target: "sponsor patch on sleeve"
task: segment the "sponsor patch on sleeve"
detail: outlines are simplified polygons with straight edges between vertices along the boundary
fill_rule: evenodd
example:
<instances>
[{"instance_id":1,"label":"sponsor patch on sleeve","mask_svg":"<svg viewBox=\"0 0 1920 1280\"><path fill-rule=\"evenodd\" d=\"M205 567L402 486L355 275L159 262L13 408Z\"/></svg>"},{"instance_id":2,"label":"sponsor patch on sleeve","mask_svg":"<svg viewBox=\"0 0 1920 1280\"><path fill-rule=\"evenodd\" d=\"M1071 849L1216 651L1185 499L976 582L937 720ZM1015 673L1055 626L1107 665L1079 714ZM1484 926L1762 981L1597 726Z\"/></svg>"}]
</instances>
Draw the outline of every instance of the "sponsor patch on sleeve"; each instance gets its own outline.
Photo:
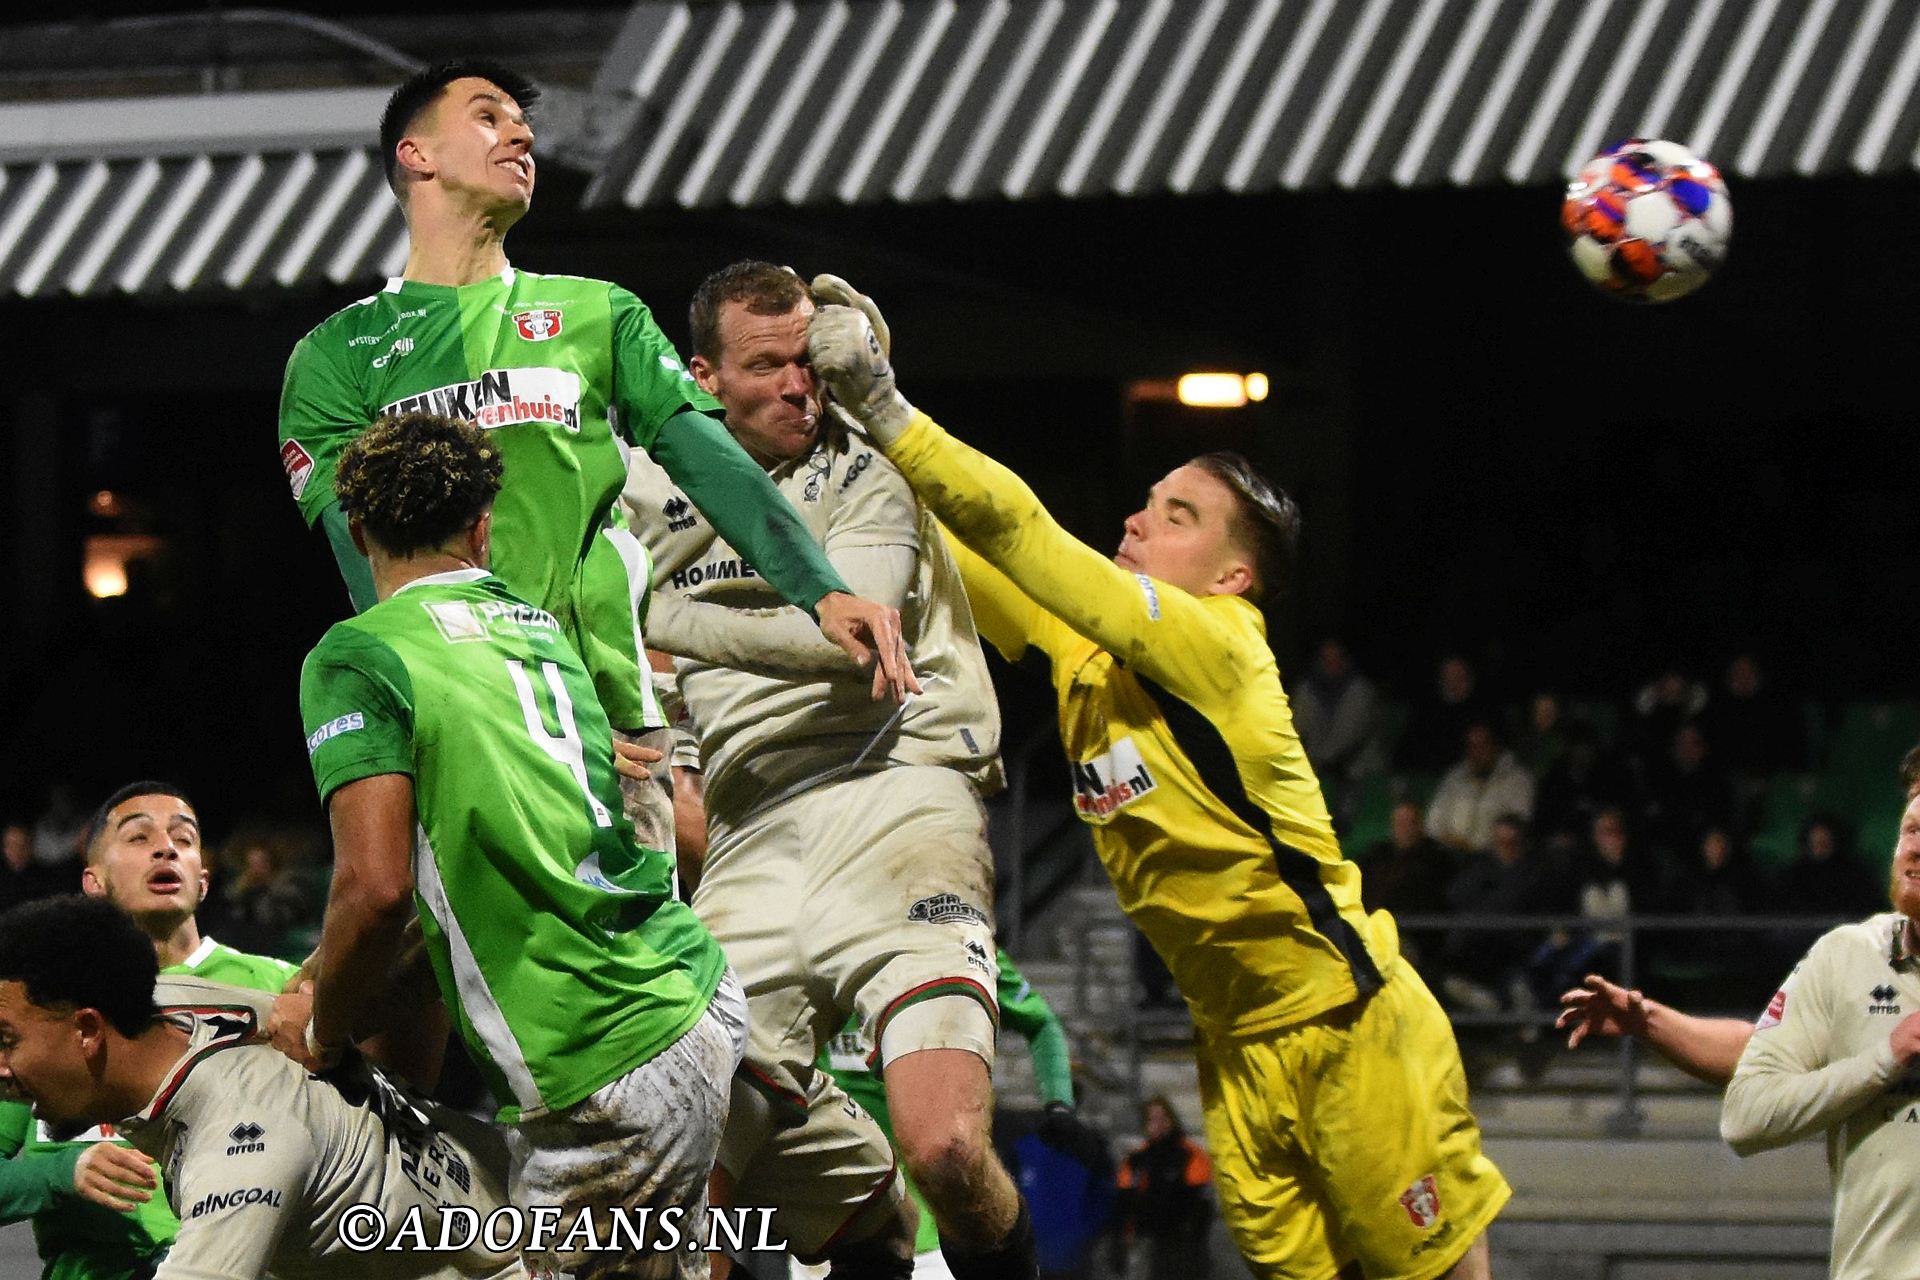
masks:
<instances>
[{"instance_id":1,"label":"sponsor patch on sleeve","mask_svg":"<svg viewBox=\"0 0 1920 1280\"><path fill-rule=\"evenodd\" d=\"M283 443L280 450L281 460L289 481L293 497L297 500L301 498L313 471L314 459L296 440L290 438Z\"/></svg>"},{"instance_id":2,"label":"sponsor patch on sleeve","mask_svg":"<svg viewBox=\"0 0 1920 1280\"><path fill-rule=\"evenodd\" d=\"M1779 1025L1782 1020L1787 1002L1787 992L1784 987L1776 991L1763 1013L1756 1023L1755 1031L1761 1031Z\"/></svg>"},{"instance_id":3,"label":"sponsor patch on sleeve","mask_svg":"<svg viewBox=\"0 0 1920 1280\"><path fill-rule=\"evenodd\" d=\"M322 744L337 736L363 729L365 725L364 714L359 712L351 712L321 726L308 736L306 742L309 755L313 755Z\"/></svg>"},{"instance_id":4,"label":"sponsor patch on sleeve","mask_svg":"<svg viewBox=\"0 0 1920 1280\"><path fill-rule=\"evenodd\" d=\"M1157 621L1161 618L1160 606L1155 585L1147 575L1136 573L1135 576L1141 587L1145 599L1150 620Z\"/></svg>"}]
</instances>

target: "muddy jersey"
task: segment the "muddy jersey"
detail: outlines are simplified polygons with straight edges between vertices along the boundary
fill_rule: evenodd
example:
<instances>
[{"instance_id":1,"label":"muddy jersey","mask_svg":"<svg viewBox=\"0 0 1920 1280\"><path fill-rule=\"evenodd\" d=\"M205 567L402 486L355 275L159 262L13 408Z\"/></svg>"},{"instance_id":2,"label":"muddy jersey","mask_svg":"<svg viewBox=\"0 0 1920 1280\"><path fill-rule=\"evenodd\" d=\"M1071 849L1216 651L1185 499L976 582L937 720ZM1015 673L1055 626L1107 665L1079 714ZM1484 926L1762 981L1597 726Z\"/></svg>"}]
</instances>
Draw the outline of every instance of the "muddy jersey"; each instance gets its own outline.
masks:
<instances>
[{"instance_id":1,"label":"muddy jersey","mask_svg":"<svg viewBox=\"0 0 1920 1280\"><path fill-rule=\"evenodd\" d=\"M444 1209L460 1205L484 1218L505 1203L506 1151L500 1136L477 1121L415 1099L360 1062L319 1079L254 1037L265 1021L271 997L192 979L161 979L155 998L167 1016L189 1031L189 1047L142 1110L116 1127L134 1146L159 1161L180 1229L154 1280L252 1280L270 1273L283 1280L335 1277L401 1280L446 1273L491 1276L512 1262L514 1254L476 1244L465 1252L442 1253L408 1249L351 1251L340 1237L342 1219L353 1205L375 1205L395 1231L412 1216L435 1239Z\"/></svg>"},{"instance_id":2,"label":"muddy jersey","mask_svg":"<svg viewBox=\"0 0 1920 1280\"><path fill-rule=\"evenodd\" d=\"M770 476L828 555L851 548L909 548L917 558L901 615L909 656L925 691L904 705L872 699L870 678L851 667L814 678L784 678L683 658L676 663L681 691L701 737L707 807L717 822L733 822L762 806L833 778L902 764L947 766L962 770L986 793L1000 787L998 710L964 589L938 528L892 464L862 436L853 434L775 469ZM624 495L630 522L654 557L654 590L739 609L778 608L783 600L723 538L654 462L635 456Z\"/></svg>"}]
</instances>

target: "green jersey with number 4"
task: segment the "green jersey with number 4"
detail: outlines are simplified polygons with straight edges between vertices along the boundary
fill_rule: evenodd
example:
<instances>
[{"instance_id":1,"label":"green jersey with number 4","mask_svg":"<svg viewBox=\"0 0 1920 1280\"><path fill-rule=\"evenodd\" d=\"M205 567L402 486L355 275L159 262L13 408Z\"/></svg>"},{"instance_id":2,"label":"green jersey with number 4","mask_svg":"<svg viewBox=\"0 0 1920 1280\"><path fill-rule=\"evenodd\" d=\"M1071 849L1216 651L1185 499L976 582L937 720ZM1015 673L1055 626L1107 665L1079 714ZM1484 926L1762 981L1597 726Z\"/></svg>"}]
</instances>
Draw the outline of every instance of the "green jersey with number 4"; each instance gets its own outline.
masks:
<instances>
[{"instance_id":1,"label":"green jersey with number 4","mask_svg":"<svg viewBox=\"0 0 1920 1280\"><path fill-rule=\"evenodd\" d=\"M500 1118L507 1123L571 1105L665 1049L701 1016L725 969L721 950L688 908L672 898L672 858L638 845L623 811L612 756L612 731L585 670L552 615L515 596L497 577L474 568L420 578L365 612L330 629L304 663L300 695L312 767L323 802L346 784L386 773L412 776L417 822L413 863L417 905L437 978L461 1034L502 1103Z\"/></svg>"}]
</instances>

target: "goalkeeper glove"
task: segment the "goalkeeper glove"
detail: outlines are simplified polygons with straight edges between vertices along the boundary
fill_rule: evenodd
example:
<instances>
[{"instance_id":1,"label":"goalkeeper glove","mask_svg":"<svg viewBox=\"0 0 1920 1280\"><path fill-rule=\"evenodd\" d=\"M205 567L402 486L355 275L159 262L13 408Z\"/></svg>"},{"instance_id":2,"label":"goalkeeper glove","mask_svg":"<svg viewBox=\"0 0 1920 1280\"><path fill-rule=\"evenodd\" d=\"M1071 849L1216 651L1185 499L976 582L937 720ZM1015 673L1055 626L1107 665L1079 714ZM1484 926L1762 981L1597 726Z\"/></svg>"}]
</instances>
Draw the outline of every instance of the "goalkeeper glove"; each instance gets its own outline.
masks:
<instances>
[{"instance_id":1,"label":"goalkeeper glove","mask_svg":"<svg viewBox=\"0 0 1920 1280\"><path fill-rule=\"evenodd\" d=\"M898 392L888 353L866 312L854 307L831 304L817 309L808 328L811 365L832 396L831 411L865 430L883 449L895 442L911 423L915 410Z\"/></svg>"}]
</instances>

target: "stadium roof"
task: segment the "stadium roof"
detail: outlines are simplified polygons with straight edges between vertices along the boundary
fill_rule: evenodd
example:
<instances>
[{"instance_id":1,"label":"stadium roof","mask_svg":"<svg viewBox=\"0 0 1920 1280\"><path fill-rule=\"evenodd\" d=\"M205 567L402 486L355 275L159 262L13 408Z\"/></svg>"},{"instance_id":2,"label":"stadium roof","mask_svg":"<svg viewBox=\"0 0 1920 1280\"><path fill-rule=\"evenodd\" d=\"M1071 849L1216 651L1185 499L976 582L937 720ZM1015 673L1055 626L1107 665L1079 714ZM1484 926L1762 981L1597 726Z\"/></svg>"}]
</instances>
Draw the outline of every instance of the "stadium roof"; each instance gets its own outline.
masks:
<instances>
[{"instance_id":1,"label":"stadium roof","mask_svg":"<svg viewBox=\"0 0 1920 1280\"><path fill-rule=\"evenodd\" d=\"M999 199L1545 182L1564 176L1611 139L1638 134L1689 142L1735 176L1911 169L1919 130L1920 4L1882 0L782 0L775 3L639 3L599 80L649 104L588 193L589 202L692 207Z\"/></svg>"},{"instance_id":2,"label":"stadium roof","mask_svg":"<svg viewBox=\"0 0 1920 1280\"><path fill-rule=\"evenodd\" d=\"M0 106L0 289L26 296L231 290L377 277L397 271L405 255L404 226L367 139L386 97L386 90L332 90Z\"/></svg>"},{"instance_id":3,"label":"stadium roof","mask_svg":"<svg viewBox=\"0 0 1920 1280\"><path fill-rule=\"evenodd\" d=\"M1920 5L1903 0L752 0L652 0L634 5L599 74L582 128L549 131L595 172L586 203L611 207L762 207L1552 182L1612 138L1639 133L1690 142L1734 177L1908 171L1920 164ZM0 106L0 291L29 296L240 290L378 278L404 261L404 227L381 181L370 138L386 90L351 89Z\"/></svg>"}]
</instances>

